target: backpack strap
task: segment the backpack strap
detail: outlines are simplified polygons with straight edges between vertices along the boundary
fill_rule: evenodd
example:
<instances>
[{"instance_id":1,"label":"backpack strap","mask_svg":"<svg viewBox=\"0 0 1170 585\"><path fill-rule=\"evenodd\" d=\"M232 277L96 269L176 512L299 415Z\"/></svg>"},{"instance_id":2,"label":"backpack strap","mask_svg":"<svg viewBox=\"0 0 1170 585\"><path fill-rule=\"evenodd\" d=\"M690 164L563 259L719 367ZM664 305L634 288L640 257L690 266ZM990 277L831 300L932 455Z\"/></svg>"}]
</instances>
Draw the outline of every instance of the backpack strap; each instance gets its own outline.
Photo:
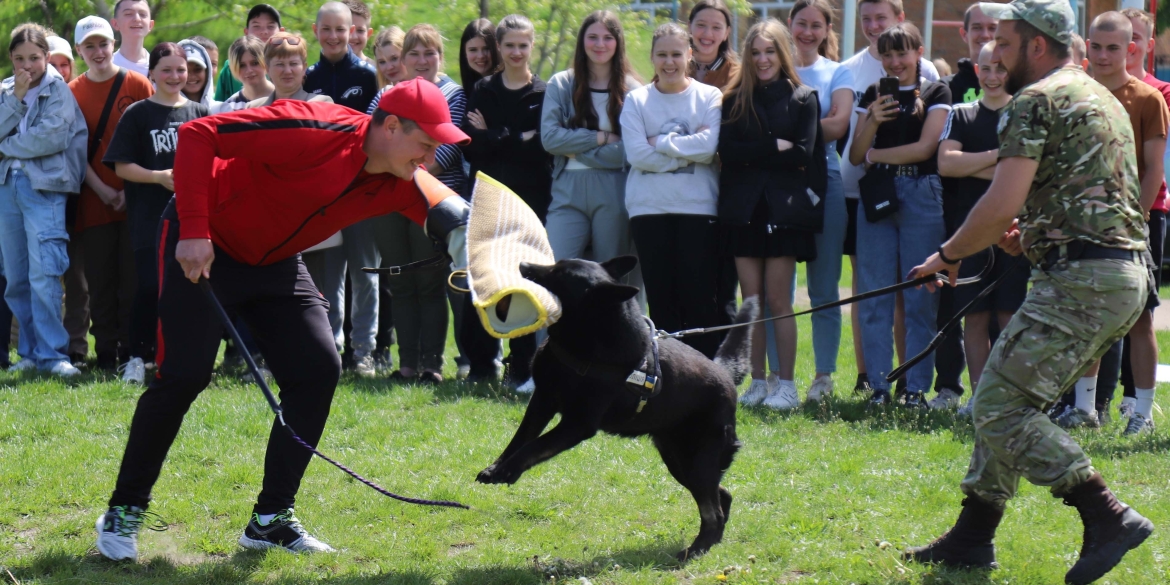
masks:
<instances>
[{"instance_id":1,"label":"backpack strap","mask_svg":"<svg viewBox=\"0 0 1170 585\"><path fill-rule=\"evenodd\" d=\"M92 165L93 160L99 147L117 98L118 94L126 76L126 69L120 68L114 80L100 116L95 131L90 137L88 152L88 163Z\"/></svg>"}]
</instances>

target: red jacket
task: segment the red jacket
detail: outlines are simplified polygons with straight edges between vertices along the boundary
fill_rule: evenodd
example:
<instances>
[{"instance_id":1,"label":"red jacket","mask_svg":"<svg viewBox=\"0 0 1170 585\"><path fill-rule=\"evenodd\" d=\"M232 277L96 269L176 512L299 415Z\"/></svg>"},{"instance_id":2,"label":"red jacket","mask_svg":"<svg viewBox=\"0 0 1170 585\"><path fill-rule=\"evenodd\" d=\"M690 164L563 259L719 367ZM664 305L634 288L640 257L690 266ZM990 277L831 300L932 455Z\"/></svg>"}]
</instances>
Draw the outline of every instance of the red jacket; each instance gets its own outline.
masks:
<instances>
[{"instance_id":1,"label":"red jacket","mask_svg":"<svg viewBox=\"0 0 1170 585\"><path fill-rule=\"evenodd\" d=\"M269 264L292 256L328 238L342 228L371 217L399 212L420 225L425 221L429 204L414 183L388 174L369 175L362 170L368 158L361 149L371 117L337 104L279 100L274 105L196 119L181 126L174 168L176 204L180 222L180 239L208 238L237 261L253 265Z\"/></svg>"}]
</instances>

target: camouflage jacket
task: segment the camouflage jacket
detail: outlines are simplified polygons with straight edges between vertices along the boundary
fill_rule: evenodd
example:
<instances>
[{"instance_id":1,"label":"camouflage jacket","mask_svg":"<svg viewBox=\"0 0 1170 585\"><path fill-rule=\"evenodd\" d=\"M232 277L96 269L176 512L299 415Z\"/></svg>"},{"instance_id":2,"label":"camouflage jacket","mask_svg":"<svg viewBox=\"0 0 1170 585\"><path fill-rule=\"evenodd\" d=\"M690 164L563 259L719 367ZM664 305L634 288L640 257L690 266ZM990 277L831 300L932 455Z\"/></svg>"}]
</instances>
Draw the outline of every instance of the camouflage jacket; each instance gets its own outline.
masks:
<instances>
[{"instance_id":1,"label":"camouflage jacket","mask_svg":"<svg viewBox=\"0 0 1170 585\"><path fill-rule=\"evenodd\" d=\"M1036 263L1053 247L1079 239L1106 247L1136 250L1145 250L1144 221L1139 201L1140 194L1133 131L1124 107L1107 89L1089 77L1078 67L1070 65L1056 70L1020 90L1001 115L999 129L999 158L1023 157L1037 161L1039 165L1019 219L1023 247L1028 258Z\"/></svg>"}]
</instances>

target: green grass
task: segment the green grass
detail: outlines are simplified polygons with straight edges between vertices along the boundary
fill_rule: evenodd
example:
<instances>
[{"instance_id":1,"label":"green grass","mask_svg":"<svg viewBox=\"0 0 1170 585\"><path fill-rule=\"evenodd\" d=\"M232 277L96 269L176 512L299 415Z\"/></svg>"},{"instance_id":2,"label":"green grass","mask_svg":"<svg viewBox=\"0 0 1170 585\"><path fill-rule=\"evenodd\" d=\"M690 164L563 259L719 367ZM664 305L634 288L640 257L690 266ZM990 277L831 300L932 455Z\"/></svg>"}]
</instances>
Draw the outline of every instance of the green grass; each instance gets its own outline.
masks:
<instances>
[{"instance_id":1,"label":"green grass","mask_svg":"<svg viewBox=\"0 0 1170 585\"><path fill-rule=\"evenodd\" d=\"M991 573L953 571L899 563L899 549L928 541L953 524L961 497L957 485L965 471L973 437L971 425L948 414L869 413L845 390L832 405L786 414L741 409L738 432L745 445L724 481L736 498L724 542L683 567L671 558L697 533L698 516L690 495L670 478L648 441L599 436L527 473L514 487L479 485L472 480L504 448L524 412L524 400L505 390L447 384L435 390L345 378L337 393L321 449L391 490L413 496L461 500L474 508L467 511L410 506L386 499L318 460L310 466L301 490L298 515L314 533L342 552L315 556L242 552L235 544L260 484L263 451L271 419L258 389L221 375L194 405L156 485L153 509L170 523L169 531L142 534L140 564L109 563L94 552L93 524L111 491L139 389L97 375L64 384L44 377L0 374L0 567L4 583L269 583L402 584L675 583L1036 584L1059 583L1080 548L1080 524L1074 511L1025 482L998 535L1000 570ZM1159 432L1136 439L1121 438L1119 422L1096 433L1075 433L1117 493L1163 528L1101 582L1130 585L1168 582L1170 499L1166 497L1170 421L1156 413ZM813 374L808 319L802 319L798 377L804 383ZM846 386L855 373L844 332L838 386ZM1170 333L1158 335L1164 356L1170 348Z\"/></svg>"}]
</instances>

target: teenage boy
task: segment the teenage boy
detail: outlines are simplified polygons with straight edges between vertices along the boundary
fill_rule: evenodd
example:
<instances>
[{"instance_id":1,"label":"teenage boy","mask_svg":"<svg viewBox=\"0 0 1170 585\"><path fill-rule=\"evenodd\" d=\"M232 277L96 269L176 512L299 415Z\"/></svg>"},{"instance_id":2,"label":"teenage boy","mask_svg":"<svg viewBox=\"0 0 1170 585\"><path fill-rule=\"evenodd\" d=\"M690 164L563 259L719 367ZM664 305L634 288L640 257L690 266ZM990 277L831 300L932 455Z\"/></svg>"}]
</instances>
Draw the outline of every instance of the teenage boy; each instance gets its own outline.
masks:
<instances>
[{"instance_id":1,"label":"teenage boy","mask_svg":"<svg viewBox=\"0 0 1170 585\"><path fill-rule=\"evenodd\" d=\"M280 387L283 418L310 445L319 444L341 369L322 299L298 254L351 223L399 211L421 226L453 260L456 268L466 267L465 238L468 203L418 166L432 163L439 145L465 143L469 138L452 123L446 100L435 84L419 79L400 83L385 93L372 117L334 104L281 100L271 106L205 117L181 126L174 172L176 195L163 213L159 228L160 279L159 326L159 369L138 401L109 509L96 519L97 549L111 560L137 559L137 537L163 464L191 404L208 385L222 335L222 326L198 282L205 278L229 312L237 312L248 322ZM274 421L265 458L262 488L239 542L244 548L318 552L334 550L307 533L294 514L295 498L312 455Z\"/></svg>"},{"instance_id":2,"label":"teenage boy","mask_svg":"<svg viewBox=\"0 0 1170 585\"><path fill-rule=\"evenodd\" d=\"M998 120L1002 109L1012 99L1005 86L1008 71L998 62L992 60L994 42L988 42L976 56L980 99L971 103L955 104L941 138L938 154L939 175L945 178L943 198L945 208L947 203L953 212L946 220L948 238L953 236L977 202L989 189L998 161ZM995 253L993 273L978 284L954 288L953 302L955 307L966 307L986 287L1006 272L1011 272L996 290L980 301L965 317L965 355L973 388L977 386L991 349L989 326L994 318L1000 331L1024 301L1030 270L998 247ZM961 277L975 276L986 265L987 257L984 251L960 265ZM960 414L968 415L973 404L973 398L960 410Z\"/></svg>"},{"instance_id":3,"label":"teenage boy","mask_svg":"<svg viewBox=\"0 0 1170 585\"><path fill-rule=\"evenodd\" d=\"M1147 248L1161 247L1165 231L1165 213L1154 215L1151 211L1164 187L1163 158L1170 118L1165 99L1160 92L1128 72L1126 63L1137 51L1131 20L1118 12L1104 12L1092 21L1087 44L1091 72L1095 80L1107 88L1125 108L1134 131L1142 209L1147 213ZM1126 434L1138 434L1152 429L1152 412L1158 351L1153 325L1153 310L1158 306L1157 289L1152 288L1144 310L1129 333L1131 352L1130 360L1137 403L1127 426ZM1100 426L1100 412L1108 408L1097 400L1097 375L1100 368L1100 362L1075 383L1074 407L1065 409L1057 418L1056 423L1066 428Z\"/></svg>"},{"instance_id":4,"label":"teenage boy","mask_svg":"<svg viewBox=\"0 0 1170 585\"><path fill-rule=\"evenodd\" d=\"M354 32L350 35L349 44L352 52L370 65L375 65L375 61L365 54L364 51L373 32L371 21L371 10L362 0L345 0L345 4L350 8L354 28Z\"/></svg>"},{"instance_id":5,"label":"teenage boy","mask_svg":"<svg viewBox=\"0 0 1170 585\"><path fill-rule=\"evenodd\" d=\"M984 14L977 3L966 9L960 35L969 48L969 58L961 58L957 63L957 72L942 79L950 88L954 104L977 102L982 96L980 78L976 70L983 46L993 40L998 21ZM965 335L963 327L956 327L944 337L936 355L936 375L935 388L938 395L927 404L934 409L950 409L957 406L964 391L961 380L967 357L973 353L964 347ZM956 302L956 290L945 286L940 292L936 320L940 331L954 316L955 312L965 305ZM944 221L948 227L948 234L961 223L968 210L958 209L955 199L943 196ZM954 192L960 189L953 179L941 175L944 192ZM998 329L995 322L989 321L997 333ZM976 318L972 323L984 322ZM982 332L977 338L984 338ZM972 376L972 386L976 379Z\"/></svg>"},{"instance_id":6,"label":"teenage boy","mask_svg":"<svg viewBox=\"0 0 1170 585\"><path fill-rule=\"evenodd\" d=\"M890 27L905 20L902 0L857 0L858 14L861 19L863 32L868 42L868 47L842 63L852 73L854 82L855 102L860 100L866 89L885 75L877 47L878 37ZM843 157L841 171L847 205L849 226L855 226L858 220L857 207L860 194L857 181L865 174L864 165L855 166ZM928 81L939 81L939 76L933 64L924 57L920 59L920 74ZM848 152L852 142L853 134L852 129L856 127L858 115L855 111L850 118L850 131L843 152ZM868 378L860 373L854 391L870 393ZM896 336L899 359L904 359L904 333ZM903 331L901 309L895 309L896 330ZM899 390L905 380L899 380L898 386ZM862 362L859 355L858 363Z\"/></svg>"},{"instance_id":7,"label":"teenage boy","mask_svg":"<svg viewBox=\"0 0 1170 585\"><path fill-rule=\"evenodd\" d=\"M330 304L329 315L337 344L341 349L345 344L344 328L346 312L346 274L348 266L351 288L349 314L351 323L350 344L354 352L345 356L361 372L372 373L378 317L378 276L361 272L360 267L377 265L378 259L372 224L362 222L348 227L342 231L342 245L315 253L319 257L310 259L313 277ZM319 9L313 29L321 49L320 60L306 72L304 90L310 93L329 96L334 102L365 113L378 89L375 70L354 53L350 46L350 39L355 31L351 9L343 2L328 2Z\"/></svg>"},{"instance_id":8,"label":"teenage boy","mask_svg":"<svg viewBox=\"0 0 1170 585\"><path fill-rule=\"evenodd\" d=\"M255 36L266 44L276 32L285 31L281 23L281 17L279 11L269 4L256 4L249 10L245 23L244 34L250 36ZM216 80L214 100L223 102L243 88L243 84L231 72L230 67L223 67Z\"/></svg>"},{"instance_id":9,"label":"teenage boy","mask_svg":"<svg viewBox=\"0 0 1170 585\"><path fill-rule=\"evenodd\" d=\"M149 80L135 72L115 65L114 33L108 21L96 16L88 16L78 21L75 30L76 48L88 67L86 73L75 78L69 85L85 117L90 137L86 175L79 199L74 231L79 234L84 251L85 275L90 296L91 332L94 336L98 368L113 370L120 358L124 362L128 359L130 311L136 289L134 262L126 218L123 182L109 167L100 163L123 112L133 103L151 96L154 91ZM128 0L120 3L123 8L136 5ZM111 104L107 117L102 119L107 103Z\"/></svg>"},{"instance_id":10,"label":"teenage boy","mask_svg":"<svg viewBox=\"0 0 1170 585\"><path fill-rule=\"evenodd\" d=\"M113 28L122 36L119 49L113 58L113 65L128 69L148 78L149 51L144 47L145 38L152 30L154 25L149 4L144 0L118 0L114 5Z\"/></svg>"}]
</instances>

